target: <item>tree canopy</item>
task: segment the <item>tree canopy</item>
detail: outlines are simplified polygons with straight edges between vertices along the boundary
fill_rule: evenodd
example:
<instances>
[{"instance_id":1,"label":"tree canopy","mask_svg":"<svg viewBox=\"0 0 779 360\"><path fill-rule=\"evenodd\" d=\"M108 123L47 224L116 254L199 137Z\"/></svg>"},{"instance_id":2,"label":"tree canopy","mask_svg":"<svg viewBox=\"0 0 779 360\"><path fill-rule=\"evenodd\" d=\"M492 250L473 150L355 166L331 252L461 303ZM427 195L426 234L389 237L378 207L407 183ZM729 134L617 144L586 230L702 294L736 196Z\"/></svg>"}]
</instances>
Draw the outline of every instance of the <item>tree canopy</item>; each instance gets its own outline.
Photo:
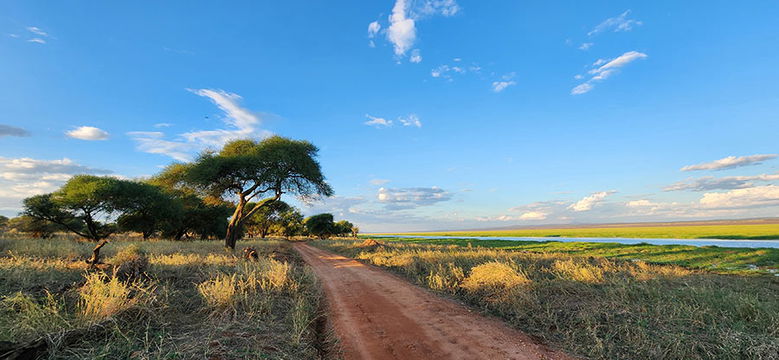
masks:
<instances>
[{"instance_id":1,"label":"tree canopy","mask_svg":"<svg viewBox=\"0 0 779 360\"><path fill-rule=\"evenodd\" d=\"M225 246L234 249L242 223L254 213L280 199L285 193L306 199L322 196L331 196L333 191L322 173L320 165L316 159L318 150L312 143L275 136L258 142L251 140L235 140L227 143L219 153L204 153L195 162L181 166L184 181L195 189L211 196L237 202L225 234ZM247 203L254 199L263 197L269 198L257 206L247 210Z\"/></svg>"}]
</instances>

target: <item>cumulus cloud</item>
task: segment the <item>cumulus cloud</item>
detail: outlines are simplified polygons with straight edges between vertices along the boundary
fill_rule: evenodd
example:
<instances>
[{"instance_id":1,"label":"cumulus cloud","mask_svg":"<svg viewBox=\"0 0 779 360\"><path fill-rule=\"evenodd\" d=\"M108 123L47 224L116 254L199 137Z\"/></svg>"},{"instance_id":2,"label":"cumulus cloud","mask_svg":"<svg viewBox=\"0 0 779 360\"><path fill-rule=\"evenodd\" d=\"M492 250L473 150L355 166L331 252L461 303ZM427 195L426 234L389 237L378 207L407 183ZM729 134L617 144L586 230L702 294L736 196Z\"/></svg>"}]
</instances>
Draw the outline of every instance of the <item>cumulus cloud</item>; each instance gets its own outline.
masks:
<instances>
[{"instance_id":1,"label":"cumulus cloud","mask_svg":"<svg viewBox=\"0 0 779 360\"><path fill-rule=\"evenodd\" d=\"M683 190L698 191L727 190L745 188L754 186L754 182L760 182L775 181L779 180L779 173L775 174L763 174L751 176L734 176L718 178L709 176L678 182L665 187L663 191L685 191Z\"/></svg>"},{"instance_id":2,"label":"cumulus cloud","mask_svg":"<svg viewBox=\"0 0 779 360\"><path fill-rule=\"evenodd\" d=\"M713 170L721 170L759 164L763 161L773 159L779 156L778 154L758 154L754 155L737 157L735 156L730 156L710 162L685 166L681 168L681 171Z\"/></svg>"},{"instance_id":3,"label":"cumulus cloud","mask_svg":"<svg viewBox=\"0 0 779 360\"><path fill-rule=\"evenodd\" d=\"M425 0L421 1L403 0L396 0L389 17L385 32L387 40L392 44L394 53L396 57L401 58L405 56L409 50L413 48L417 38L417 22L425 18L438 15L445 16L452 16L459 12L460 8L455 0ZM377 36L384 27L381 23L375 21L368 24L368 35L371 39ZM422 60L421 55L412 53L410 59L411 62L419 62ZM374 46L373 39L369 45Z\"/></svg>"},{"instance_id":4,"label":"cumulus cloud","mask_svg":"<svg viewBox=\"0 0 779 360\"><path fill-rule=\"evenodd\" d=\"M603 81L618 71L622 67L636 60L648 57L645 53L634 51L629 51L613 59L599 59L592 64L592 68L587 73L591 75L591 78L585 82L574 87L571 91L572 96L586 93L594 88L593 82Z\"/></svg>"},{"instance_id":5,"label":"cumulus cloud","mask_svg":"<svg viewBox=\"0 0 779 360\"><path fill-rule=\"evenodd\" d=\"M67 158L56 160L43 160L28 158L10 158L0 157L0 209L9 209L15 211L21 209L21 200L28 197L54 191L72 176L78 174L91 174L102 175L111 174L112 171L103 169L93 168L79 164Z\"/></svg>"},{"instance_id":6,"label":"cumulus cloud","mask_svg":"<svg viewBox=\"0 0 779 360\"><path fill-rule=\"evenodd\" d=\"M81 126L77 128L66 132L66 135L72 138L83 140L93 141L98 140L107 140L109 136L108 132L105 131L96 127L88 126Z\"/></svg>"},{"instance_id":7,"label":"cumulus cloud","mask_svg":"<svg viewBox=\"0 0 779 360\"><path fill-rule=\"evenodd\" d=\"M25 137L30 136L30 134L27 130L13 126L0 124L0 137L8 136Z\"/></svg>"},{"instance_id":8,"label":"cumulus cloud","mask_svg":"<svg viewBox=\"0 0 779 360\"><path fill-rule=\"evenodd\" d=\"M166 155L176 160L187 161L191 158L192 153L209 148L219 148L227 142L235 139L262 138L270 136L271 132L259 128L261 121L259 115L241 106L242 97L237 94L217 89L186 89L192 93L208 99L224 113L220 120L226 125L224 129L204 130L181 133L171 140L165 139L165 134L161 132L136 131L127 133L136 141L138 150L149 153Z\"/></svg>"},{"instance_id":9,"label":"cumulus cloud","mask_svg":"<svg viewBox=\"0 0 779 360\"><path fill-rule=\"evenodd\" d=\"M363 123L366 125L378 127L387 127L392 126L393 123L392 120L388 120L384 118L376 117L366 114L366 116L369 120Z\"/></svg>"},{"instance_id":10,"label":"cumulus cloud","mask_svg":"<svg viewBox=\"0 0 779 360\"><path fill-rule=\"evenodd\" d=\"M773 185L766 185L764 186L758 186L749 188L737 189L725 192L715 193L705 193L699 202L703 206L709 208L744 208L774 206L779 206L779 186Z\"/></svg>"},{"instance_id":11,"label":"cumulus cloud","mask_svg":"<svg viewBox=\"0 0 779 360\"><path fill-rule=\"evenodd\" d=\"M608 31L619 32L628 31L632 30L634 26L638 26L642 25L642 22L637 20L627 18L631 11L628 10L615 17L609 18L600 23L586 35L591 36Z\"/></svg>"},{"instance_id":12,"label":"cumulus cloud","mask_svg":"<svg viewBox=\"0 0 779 360\"><path fill-rule=\"evenodd\" d=\"M379 188L377 195L377 200L381 203L385 204L385 207L389 209L410 209L422 206L432 205L441 202L451 200L452 194L438 187L434 186L428 188L424 187L404 188Z\"/></svg>"},{"instance_id":13,"label":"cumulus cloud","mask_svg":"<svg viewBox=\"0 0 779 360\"><path fill-rule=\"evenodd\" d=\"M587 211L591 210L593 207L597 206L604 201L606 197L616 192L612 190L608 191L597 192L585 197L569 206L568 205L568 209L578 212Z\"/></svg>"},{"instance_id":14,"label":"cumulus cloud","mask_svg":"<svg viewBox=\"0 0 779 360\"><path fill-rule=\"evenodd\" d=\"M354 197L348 197L335 195L331 197L318 199L317 201L310 202L302 204L304 208L305 213L311 215L321 213L330 213L339 218L347 218L351 219L354 214L361 214L366 211L360 207L368 202L367 199L358 196Z\"/></svg>"}]
</instances>

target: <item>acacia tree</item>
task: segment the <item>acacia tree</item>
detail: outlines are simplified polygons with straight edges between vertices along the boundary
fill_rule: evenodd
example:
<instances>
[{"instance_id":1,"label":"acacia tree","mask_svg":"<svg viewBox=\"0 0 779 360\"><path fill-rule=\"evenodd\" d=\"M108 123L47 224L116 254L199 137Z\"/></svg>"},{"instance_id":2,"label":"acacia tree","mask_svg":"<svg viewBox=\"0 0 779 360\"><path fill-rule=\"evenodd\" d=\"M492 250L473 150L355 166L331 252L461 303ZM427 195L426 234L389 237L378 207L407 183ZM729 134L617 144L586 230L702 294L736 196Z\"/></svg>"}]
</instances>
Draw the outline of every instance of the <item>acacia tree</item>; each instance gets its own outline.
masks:
<instances>
[{"instance_id":1,"label":"acacia tree","mask_svg":"<svg viewBox=\"0 0 779 360\"><path fill-rule=\"evenodd\" d=\"M182 201L164 192L159 187L145 183L127 183L124 188L119 206L124 211L117 219L117 223L120 229L140 232L145 240L158 231L162 230L169 221L179 220L184 216Z\"/></svg>"},{"instance_id":2,"label":"acacia tree","mask_svg":"<svg viewBox=\"0 0 779 360\"><path fill-rule=\"evenodd\" d=\"M225 236L225 246L234 250L243 222L255 213L281 199L284 194L294 195L304 199L319 196L332 196L333 190L325 181L320 165L316 159L318 150L312 143L275 136L258 142L250 140L237 140L227 143L219 153L204 153L193 163L187 165L185 180L207 194L236 202L234 211L227 228ZM270 198L257 206L247 210L247 203L254 199L263 197Z\"/></svg>"},{"instance_id":3,"label":"acacia tree","mask_svg":"<svg viewBox=\"0 0 779 360\"><path fill-rule=\"evenodd\" d=\"M53 193L34 196L24 200L24 215L54 223L69 231L89 240L97 242L92 255L88 262L94 264L99 263L99 250L108 243L107 238L116 231L116 225L105 222L113 213L119 210L121 203L120 199L125 190L123 185L128 182L108 177L99 177L88 175L77 175L72 178L57 191Z\"/></svg>"}]
</instances>

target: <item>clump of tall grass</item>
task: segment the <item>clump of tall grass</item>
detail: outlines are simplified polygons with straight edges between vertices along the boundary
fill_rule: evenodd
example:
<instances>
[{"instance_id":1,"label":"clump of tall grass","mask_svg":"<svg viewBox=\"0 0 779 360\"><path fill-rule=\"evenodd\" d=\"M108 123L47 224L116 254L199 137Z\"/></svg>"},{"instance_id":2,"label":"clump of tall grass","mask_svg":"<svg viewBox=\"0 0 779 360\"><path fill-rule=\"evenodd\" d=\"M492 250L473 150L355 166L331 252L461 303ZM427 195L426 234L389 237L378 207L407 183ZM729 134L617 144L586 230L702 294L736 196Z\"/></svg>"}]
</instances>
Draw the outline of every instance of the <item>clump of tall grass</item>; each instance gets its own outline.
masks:
<instances>
[{"instance_id":1,"label":"clump of tall grass","mask_svg":"<svg viewBox=\"0 0 779 360\"><path fill-rule=\"evenodd\" d=\"M121 281L118 277L99 273L91 273L84 276L86 280L83 286L79 289L79 300L78 304L79 314L82 320L88 321L99 321L117 314L123 311L139 305L150 303L153 298L153 287L144 284L140 282Z\"/></svg>"},{"instance_id":2,"label":"clump of tall grass","mask_svg":"<svg viewBox=\"0 0 779 360\"><path fill-rule=\"evenodd\" d=\"M232 274L220 273L209 279L197 285L198 292L208 306L216 310L231 310L236 311L241 307L245 309L253 307L267 305L270 298L270 293L280 292L289 289L293 291L297 288L298 283L291 275L291 266L287 263L265 258L261 258L256 261L237 264Z\"/></svg>"},{"instance_id":3,"label":"clump of tall grass","mask_svg":"<svg viewBox=\"0 0 779 360\"><path fill-rule=\"evenodd\" d=\"M13 340L23 338L33 338L48 333L71 327L74 321L68 314L64 302L58 299L48 291L43 298L39 300L27 294L18 292L2 299L0 306L3 314L0 318L0 339Z\"/></svg>"},{"instance_id":4,"label":"clump of tall grass","mask_svg":"<svg viewBox=\"0 0 779 360\"><path fill-rule=\"evenodd\" d=\"M491 261L471 268L470 273L460 284L461 287L471 294L482 293L488 296L494 296L502 294L518 286L530 284L532 281L523 273L517 270L511 265L503 262L495 261Z\"/></svg>"}]
</instances>

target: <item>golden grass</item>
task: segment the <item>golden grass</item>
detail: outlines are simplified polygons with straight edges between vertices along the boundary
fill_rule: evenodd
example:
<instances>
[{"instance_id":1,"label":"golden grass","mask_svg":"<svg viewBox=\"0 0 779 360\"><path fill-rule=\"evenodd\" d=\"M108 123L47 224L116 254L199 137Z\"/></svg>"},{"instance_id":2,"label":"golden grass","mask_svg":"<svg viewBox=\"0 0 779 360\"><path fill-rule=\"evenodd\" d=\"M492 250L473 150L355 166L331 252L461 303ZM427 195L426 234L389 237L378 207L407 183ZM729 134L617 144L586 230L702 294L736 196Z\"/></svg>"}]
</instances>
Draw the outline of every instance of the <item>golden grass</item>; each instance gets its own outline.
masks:
<instances>
[{"instance_id":1,"label":"golden grass","mask_svg":"<svg viewBox=\"0 0 779 360\"><path fill-rule=\"evenodd\" d=\"M743 359L775 359L779 349L779 279L773 276L745 276L721 275L670 265L651 264L643 261L622 260L565 253L545 253L450 245L435 245L388 242L380 248L362 248L357 241L316 241L315 245L398 272L416 283L458 298L478 308L501 317L514 326L578 356L599 359Z\"/></svg>"}]
</instances>

